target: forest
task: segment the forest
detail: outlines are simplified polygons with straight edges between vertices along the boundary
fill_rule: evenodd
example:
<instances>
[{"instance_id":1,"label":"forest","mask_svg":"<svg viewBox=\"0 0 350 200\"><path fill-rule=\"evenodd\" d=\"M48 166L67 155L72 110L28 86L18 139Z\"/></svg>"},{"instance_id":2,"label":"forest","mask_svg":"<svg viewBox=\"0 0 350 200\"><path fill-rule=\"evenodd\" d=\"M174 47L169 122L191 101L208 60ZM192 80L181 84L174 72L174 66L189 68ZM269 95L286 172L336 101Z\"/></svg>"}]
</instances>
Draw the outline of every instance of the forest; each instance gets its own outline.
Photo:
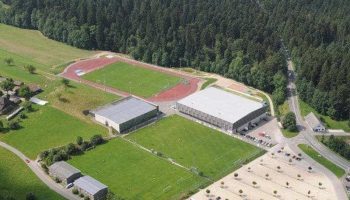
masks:
<instances>
[{"instance_id":1,"label":"forest","mask_svg":"<svg viewBox=\"0 0 350 200\"><path fill-rule=\"evenodd\" d=\"M350 1L345 0L266 0L261 2L263 2L264 8L270 15L269 25L276 27L276 28L285 42L284 43L290 51L291 56L297 65L297 85L300 98L316 109L321 114L328 115L334 119L341 120L349 120L350 110L350 14Z\"/></svg>"},{"instance_id":2,"label":"forest","mask_svg":"<svg viewBox=\"0 0 350 200\"><path fill-rule=\"evenodd\" d=\"M0 8L0 22L19 27L38 30L48 37L80 48L108 50L129 54L138 60L168 67L193 67L204 71L217 73L269 92L277 104L283 103L286 97L287 72L285 51L282 47L282 41L289 50L291 56L297 67L297 84L301 99L305 101L321 113L338 120L348 120L350 113L350 14L350 2L346 0L273 0L250 1L236 0L225 1L219 0L1 0L6 5Z\"/></svg>"}]
</instances>

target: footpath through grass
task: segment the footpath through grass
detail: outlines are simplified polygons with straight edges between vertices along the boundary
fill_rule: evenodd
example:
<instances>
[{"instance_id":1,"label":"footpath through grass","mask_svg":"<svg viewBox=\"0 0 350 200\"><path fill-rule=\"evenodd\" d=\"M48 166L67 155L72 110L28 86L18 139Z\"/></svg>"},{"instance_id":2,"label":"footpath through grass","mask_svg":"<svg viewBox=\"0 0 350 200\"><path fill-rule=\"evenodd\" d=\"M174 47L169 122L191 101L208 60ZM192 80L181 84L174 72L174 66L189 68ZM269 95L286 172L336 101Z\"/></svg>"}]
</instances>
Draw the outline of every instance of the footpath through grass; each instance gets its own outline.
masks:
<instances>
[{"instance_id":1,"label":"footpath through grass","mask_svg":"<svg viewBox=\"0 0 350 200\"><path fill-rule=\"evenodd\" d=\"M92 51L82 50L78 49L62 43L51 40L43 36L39 31L16 28L16 27L0 24L0 49L2 49L32 60L37 63L43 64L36 66L48 71L50 70L51 66L64 63L71 60L78 58L84 57L88 57L96 53Z\"/></svg>"},{"instance_id":2,"label":"footpath through grass","mask_svg":"<svg viewBox=\"0 0 350 200\"><path fill-rule=\"evenodd\" d=\"M0 197L6 195L11 196L16 199L25 199L27 194L31 192L34 193L38 200L44 199L47 200L63 200L64 198L52 191L38 179L30 169L26 165L26 164L15 155L8 151L0 147Z\"/></svg>"},{"instance_id":3,"label":"footpath through grass","mask_svg":"<svg viewBox=\"0 0 350 200\"><path fill-rule=\"evenodd\" d=\"M81 136L85 139L89 139L93 135L98 134L107 135L107 130L101 126L94 124L89 124L75 118L63 112L49 106L39 107L35 106L36 111L28 114L28 118L23 120L20 124L23 127L18 130L12 131L5 134L0 134L0 139L9 144L15 147L29 157L33 159L41 152L48 149L68 144L76 141L77 136Z\"/></svg>"},{"instance_id":4,"label":"footpath through grass","mask_svg":"<svg viewBox=\"0 0 350 200\"><path fill-rule=\"evenodd\" d=\"M343 176L345 174L345 170L344 170L331 162L322 156L318 154L318 152L308 145L304 144L299 144L298 147L305 153L313 159L322 165L327 168L335 174L338 178Z\"/></svg>"},{"instance_id":5,"label":"footpath through grass","mask_svg":"<svg viewBox=\"0 0 350 200\"><path fill-rule=\"evenodd\" d=\"M99 146L93 150L85 153L84 155L72 157L69 163L80 169L83 173L88 174L105 184L108 185L110 190L119 195L127 199L144 200L172 200L179 199L189 191L195 189L201 184L206 183L205 179L193 174L162 159L141 149L122 139L116 138L103 145Z\"/></svg>"},{"instance_id":6,"label":"footpath through grass","mask_svg":"<svg viewBox=\"0 0 350 200\"><path fill-rule=\"evenodd\" d=\"M127 139L132 140L145 147L163 153L164 155L173 159L177 162L189 168L195 168L199 171L203 172L205 176L215 179L219 178L234 170L247 159L255 155L259 154L262 150L254 146L224 134L218 131L209 128L184 118L177 115L173 115L157 122L145 128L139 130L127 136Z\"/></svg>"},{"instance_id":7,"label":"footpath through grass","mask_svg":"<svg viewBox=\"0 0 350 200\"><path fill-rule=\"evenodd\" d=\"M145 97L150 97L160 92L168 89L176 85L181 81L180 77L173 76L160 72L136 66L121 62L117 62L100 69L87 74L82 77L85 79L102 84L105 84L111 87L140 96Z\"/></svg>"},{"instance_id":8,"label":"footpath through grass","mask_svg":"<svg viewBox=\"0 0 350 200\"><path fill-rule=\"evenodd\" d=\"M302 116L304 116L304 117L311 112L312 112L322 120L323 120L327 128L334 129L342 129L347 132L350 132L350 128L348 124L348 121L344 120L345 121L337 121L332 119L328 116L323 115L319 113L305 102L300 99L299 98L299 103Z\"/></svg>"}]
</instances>

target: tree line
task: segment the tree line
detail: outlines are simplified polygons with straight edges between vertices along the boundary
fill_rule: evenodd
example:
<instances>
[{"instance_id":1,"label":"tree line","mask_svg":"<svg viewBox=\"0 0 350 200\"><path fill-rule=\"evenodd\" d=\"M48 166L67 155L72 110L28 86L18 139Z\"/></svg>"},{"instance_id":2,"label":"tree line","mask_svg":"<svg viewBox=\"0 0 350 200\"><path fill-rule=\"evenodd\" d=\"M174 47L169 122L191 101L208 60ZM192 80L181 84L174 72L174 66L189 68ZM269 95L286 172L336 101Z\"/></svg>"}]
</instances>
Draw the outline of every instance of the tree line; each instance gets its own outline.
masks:
<instances>
[{"instance_id":1,"label":"tree line","mask_svg":"<svg viewBox=\"0 0 350 200\"><path fill-rule=\"evenodd\" d=\"M285 98L286 70L285 56L281 49L281 42L273 26L268 25L269 15L262 11L256 3L252 1L233 0L229 1L213 0L113 0L47 0L43 1L31 0L1 0L9 6L3 7L0 13L0 22L20 27L39 30L47 37L84 49L98 49L115 51L132 55L135 59L167 67L193 67L204 71L217 73L253 86L273 94L277 103L283 102Z\"/></svg>"},{"instance_id":2,"label":"tree line","mask_svg":"<svg viewBox=\"0 0 350 200\"><path fill-rule=\"evenodd\" d=\"M336 137L333 135L332 134L329 138L325 138L324 135L321 138L321 142L327 146L331 149L339 154L348 160L350 160L350 145L346 140L345 138L341 137Z\"/></svg>"},{"instance_id":3,"label":"tree line","mask_svg":"<svg viewBox=\"0 0 350 200\"><path fill-rule=\"evenodd\" d=\"M276 27L296 64L297 70L297 85L300 96L300 98L309 104L322 114L331 116L334 119L349 119L350 111L350 17L349 13L350 9L350 1L345 0L264 0L262 2L266 10L270 15L269 23Z\"/></svg>"}]
</instances>

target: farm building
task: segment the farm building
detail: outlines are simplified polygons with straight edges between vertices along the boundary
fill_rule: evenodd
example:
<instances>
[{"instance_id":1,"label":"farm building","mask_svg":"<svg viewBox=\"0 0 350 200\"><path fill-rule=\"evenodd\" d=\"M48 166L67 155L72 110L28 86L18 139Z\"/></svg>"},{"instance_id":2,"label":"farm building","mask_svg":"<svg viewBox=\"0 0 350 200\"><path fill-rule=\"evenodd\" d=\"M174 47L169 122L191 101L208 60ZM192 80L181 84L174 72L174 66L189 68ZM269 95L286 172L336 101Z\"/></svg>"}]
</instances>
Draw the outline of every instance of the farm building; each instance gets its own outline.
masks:
<instances>
[{"instance_id":1,"label":"farm building","mask_svg":"<svg viewBox=\"0 0 350 200\"><path fill-rule=\"evenodd\" d=\"M193 94L177 102L176 106L178 111L215 126L234 133L239 131L246 130L251 126L258 123L263 119L266 118L266 106L264 103L248 99L243 97L214 87L208 88Z\"/></svg>"},{"instance_id":2,"label":"farm building","mask_svg":"<svg viewBox=\"0 0 350 200\"><path fill-rule=\"evenodd\" d=\"M154 117L158 115L158 106L132 96L130 96L102 107L96 110L91 112L94 116L96 121L106 125L106 126L111 127L121 133Z\"/></svg>"},{"instance_id":3,"label":"farm building","mask_svg":"<svg viewBox=\"0 0 350 200\"><path fill-rule=\"evenodd\" d=\"M0 97L0 115L5 114L11 111L15 106L13 102L11 101L10 100L8 96L4 96Z\"/></svg>"},{"instance_id":4,"label":"farm building","mask_svg":"<svg viewBox=\"0 0 350 200\"><path fill-rule=\"evenodd\" d=\"M49 166L49 172L50 176L55 177L53 178L58 178L62 183L66 185L72 183L77 179L82 176L80 171L74 167L67 163L63 161L59 161Z\"/></svg>"},{"instance_id":5,"label":"farm building","mask_svg":"<svg viewBox=\"0 0 350 200\"><path fill-rule=\"evenodd\" d=\"M105 185L96 180L89 176L83 176L75 181L74 183L74 187L78 190L80 194L84 194L84 196L88 196L90 199L91 200L102 200L106 198L108 191L108 187Z\"/></svg>"},{"instance_id":6,"label":"farm building","mask_svg":"<svg viewBox=\"0 0 350 200\"><path fill-rule=\"evenodd\" d=\"M313 131L318 132L325 132L326 130L325 126L322 123L316 116L313 112L310 112L306 117L305 115L305 120Z\"/></svg>"}]
</instances>

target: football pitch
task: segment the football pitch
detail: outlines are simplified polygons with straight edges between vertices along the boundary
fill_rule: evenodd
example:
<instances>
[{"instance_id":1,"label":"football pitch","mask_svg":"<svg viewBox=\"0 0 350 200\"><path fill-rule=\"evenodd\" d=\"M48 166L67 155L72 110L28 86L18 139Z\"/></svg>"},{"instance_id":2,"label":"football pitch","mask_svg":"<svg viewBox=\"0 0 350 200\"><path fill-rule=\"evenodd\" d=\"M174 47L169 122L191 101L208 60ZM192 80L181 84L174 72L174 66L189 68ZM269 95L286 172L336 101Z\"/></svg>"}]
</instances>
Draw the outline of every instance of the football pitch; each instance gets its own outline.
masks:
<instances>
[{"instance_id":1,"label":"football pitch","mask_svg":"<svg viewBox=\"0 0 350 200\"><path fill-rule=\"evenodd\" d=\"M154 95L170 88L180 83L181 79L180 77L172 76L164 73L149 69L132 65L127 63L121 62L117 62L87 74L82 77L87 80L88 80L115 88L129 93L143 97L150 97Z\"/></svg>"},{"instance_id":2,"label":"football pitch","mask_svg":"<svg viewBox=\"0 0 350 200\"><path fill-rule=\"evenodd\" d=\"M254 158L262 153L262 150L254 146L199 124L177 115L174 115L161 120L150 126L139 130L127 136L127 138L149 149L153 149L173 159L177 162L189 168L195 169L199 172L203 172L205 176L215 179L219 178L231 172L235 169L239 168L241 164L245 162L245 160Z\"/></svg>"},{"instance_id":3,"label":"football pitch","mask_svg":"<svg viewBox=\"0 0 350 200\"><path fill-rule=\"evenodd\" d=\"M167 161L145 151L122 139L118 138L110 141L106 144L99 146L93 150L82 155L74 158L68 162L79 169L84 173L90 175L108 186L112 192L127 199L145 200L162 199L167 200L178 199L192 189L196 188L207 180L181 168L171 164Z\"/></svg>"}]
</instances>

